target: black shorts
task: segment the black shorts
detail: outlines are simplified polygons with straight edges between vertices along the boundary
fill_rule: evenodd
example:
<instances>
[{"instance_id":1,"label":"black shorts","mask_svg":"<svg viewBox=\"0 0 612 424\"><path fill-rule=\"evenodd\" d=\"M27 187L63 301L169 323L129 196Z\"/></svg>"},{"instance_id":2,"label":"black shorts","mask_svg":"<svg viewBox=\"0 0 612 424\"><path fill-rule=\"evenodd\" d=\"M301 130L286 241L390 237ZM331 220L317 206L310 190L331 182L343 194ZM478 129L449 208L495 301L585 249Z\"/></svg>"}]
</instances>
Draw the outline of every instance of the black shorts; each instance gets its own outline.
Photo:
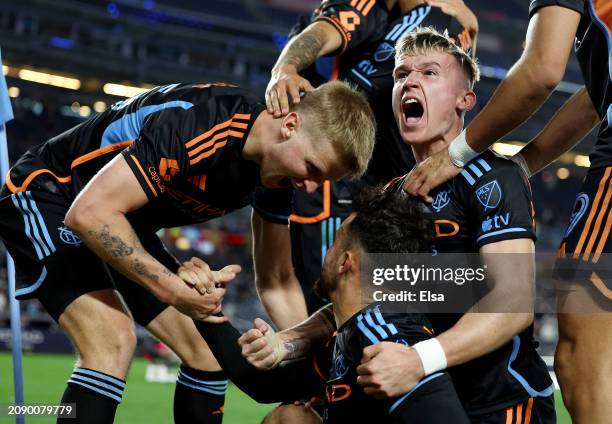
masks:
<instances>
[{"instance_id":1,"label":"black shorts","mask_svg":"<svg viewBox=\"0 0 612 424\"><path fill-rule=\"evenodd\" d=\"M553 395L547 397L539 397L531 398L502 410L477 416L470 416L470 420L471 424L522 424L526 423L533 424L557 424L554 399Z\"/></svg>"},{"instance_id":2,"label":"black shorts","mask_svg":"<svg viewBox=\"0 0 612 424\"><path fill-rule=\"evenodd\" d=\"M97 255L90 251L78 237L65 227L63 221L71 201L60 194L42 190L34 190L10 194L4 186L0 200L0 237L5 244L15 263L16 273L16 297L20 300L37 298L54 320L58 321L60 316L69 304L84 294L103 289L116 289L121 293L136 322L145 326L165 309L168 305L161 302L151 293L109 267ZM172 270L176 270L178 266L177 262L165 249L156 234L139 235L145 249L157 259Z\"/></svg>"},{"instance_id":3,"label":"black shorts","mask_svg":"<svg viewBox=\"0 0 612 424\"><path fill-rule=\"evenodd\" d=\"M610 234L612 227L612 166L589 171L577 196L566 233L558 253L558 258L555 268L555 278L566 281L586 282L607 298L612 301L612 244Z\"/></svg>"}]
</instances>

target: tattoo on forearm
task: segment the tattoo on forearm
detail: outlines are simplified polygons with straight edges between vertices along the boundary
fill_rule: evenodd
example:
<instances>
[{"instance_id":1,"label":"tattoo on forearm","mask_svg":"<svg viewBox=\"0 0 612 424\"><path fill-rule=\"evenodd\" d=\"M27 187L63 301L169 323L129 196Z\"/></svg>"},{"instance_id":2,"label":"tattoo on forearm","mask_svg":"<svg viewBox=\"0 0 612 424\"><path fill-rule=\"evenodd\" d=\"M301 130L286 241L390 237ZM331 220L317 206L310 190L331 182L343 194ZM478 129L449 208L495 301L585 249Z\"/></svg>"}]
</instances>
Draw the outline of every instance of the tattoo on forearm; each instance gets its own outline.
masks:
<instances>
[{"instance_id":1,"label":"tattoo on forearm","mask_svg":"<svg viewBox=\"0 0 612 424\"><path fill-rule=\"evenodd\" d=\"M293 65L297 71L300 71L314 62L317 58L319 53L323 47L323 43L318 35L310 33L303 33L295 39L286 52L283 62L290 65Z\"/></svg>"},{"instance_id":2,"label":"tattoo on forearm","mask_svg":"<svg viewBox=\"0 0 612 424\"><path fill-rule=\"evenodd\" d=\"M141 262L137 259L134 259L132 262L130 267L133 272L141 276L146 277L157 282L159 282L159 276L151 272L147 269L146 265Z\"/></svg>"},{"instance_id":3,"label":"tattoo on forearm","mask_svg":"<svg viewBox=\"0 0 612 424\"><path fill-rule=\"evenodd\" d=\"M119 236L115 236L110 233L110 229L108 225L104 225L101 232L99 233L93 230L89 230L88 233L99 241L107 252L114 258L129 256L133 253L134 249L126 244Z\"/></svg>"}]
</instances>

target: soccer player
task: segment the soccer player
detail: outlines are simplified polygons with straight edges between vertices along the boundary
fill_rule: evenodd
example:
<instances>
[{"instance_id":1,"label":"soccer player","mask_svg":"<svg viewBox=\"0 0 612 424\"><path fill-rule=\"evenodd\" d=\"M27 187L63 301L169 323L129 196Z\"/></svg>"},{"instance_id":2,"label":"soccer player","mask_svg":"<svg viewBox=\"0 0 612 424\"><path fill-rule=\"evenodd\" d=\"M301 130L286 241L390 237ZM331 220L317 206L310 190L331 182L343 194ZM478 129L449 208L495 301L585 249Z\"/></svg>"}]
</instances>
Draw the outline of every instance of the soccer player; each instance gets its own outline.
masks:
<instances>
[{"instance_id":1,"label":"soccer player","mask_svg":"<svg viewBox=\"0 0 612 424\"><path fill-rule=\"evenodd\" d=\"M111 423L121 398L136 340L131 316L176 351L186 365L180 371L175 400L176 422L220 422L226 381L218 369L190 318L203 319L219 311L226 284L240 269L234 265L213 272L197 257L181 265L165 250L155 233L158 229L203 222L250 204L254 205L253 223L257 283L268 313L281 329L306 318L303 296L291 268L286 220L278 219L290 210L291 186L312 192L322 180L364 173L373 148L375 125L370 107L362 96L344 83L333 82L312 92L284 118L273 118L249 92L227 84L175 84L158 87L111 106L108 110L30 150L11 169L0 198L0 235L16 262L19 299L37 298L74 343L80 357L61 402L76 402L78 423ZM129 312L113 289L121 291ZM194 268L206 270L203 279Z\"/></svg>"},{"instance_id":2,"label":"soccer player","mask_svg":"<svg viewBox=\"0 0 612 424\"><path fill-rule=\"evenodd\" d=\"M271 78L266 91L266 103L269 112L279 116L287 112L290 102L300 102L300 93L331 79L342 79L356 85L367 97L377 119L377 140L371 162L361 182L372 186L386 182L409 171L415 163L411 151L404 143L398 132L391 108L391 94L393 85L394 45L401 35L421 25L432 25L441 30L447 29L467 49L474 51L478 25L476 17L462 0L425 1L419 0L375 1L359 2L343 0L323 3L314 12L309 23L297 25L292 31L293 35L272 69ZM314 194L296 192L294 196L294 213L290 216L293 262L297 276L304 290L310 312L313 312L325 303L317 296L312 294L312 287L319 275L325 253L333 242L335 231L352 210L352 195L357 190L356 183L345 181L325 182ZM303 256L303 251L312 252Z\"/></svg>"},{"instance_id":3,"label":"soccer player","mask_svg":"<svg viewBox=\"0 0 612 424\"><path fill-rule=\"evenodd\" d=\"M357 370L365 347L385 340L391 343L414 345L431 338L431 324L423 313L387 313L368 296L370 304L363 305L364 293L368 286L362 284L362 266L370 260L370 253L382 252L409 253L427 252L432 226L423 209L423 205L401 191L370 189L356 200L355 210L344 222L336 234L334 243L326 256L316 288L332 301L334 322L339 331L314 357L286 363L269 371L257 371L241 357L237 341L239 334L230 324L198 323L198 327L232 380L248 394L261 401L291 401L319 396L325 400L320 412L324 423L368 422L426 424L468 424L469 420L462 407L449 375L445 372L436 372L420 381L414 389L390 399L378 399L367 395L357 381ZM320 421L310 410L300 406L284 406L270 414L264 422L307 423ZM251 347L264 337L275 337L269 326L263 333L258 329L251 330L240 337L240 342Z\"/></svg>"},{"instance_id":4,"label":"soccer player","mask_svg":"<svg viewBox=\"0 0 612 424\"><path fill-rule=\"evenodd\" d=\"M431 189L452 176L457 175L471 158L526 120L546 99L562 78L572 45L581 68L586 87L574 94L545 127L515 158L529 174L535 173L562 155L599 124L597 142L589 157L590 167L576 200L572 217L560 248L560 256L579 259L579 264L570 265L582 270L570 278L571 290L561 293L559 305L559 340L555 356L555 370L561 386L564 401L574 421L579 424L606 422L612 414L612 362L612 316L609 312L612 289L608 255L611 251L610 232L612 225L611 205L612 143L611 123L612 81L610 62L612 47L612 9L609 2L593 0L532 0L530 7L530 19L526 37L526 47L519 61L514 65L489 102L467 127L449 146L422 163L406 184L406 188L410 193L426 196ZM581 308L599 313L575 313Z\"/></svg>"},{"instance_id":5,"label":"soccer player","mask_svg":"<svg viewBox=\"0 0 612 424\"><path fill-rule=\"evenodd\" d=\"M498 254L515 264L511 271L498 260L489 265L488 274L494 282L491 294L504 293L503 305L489 306L488 313L428 314L437 337L425 341L427 348L410 348L399 344L382 342L366 348L358 372L358 381L370 396L395 397L410 390L425 377L447 367L463 405L472 423L512 423L516 422L555 423L553 395L554 387L544 363L535 350L533 336L533 311L528 308L518 309L517 303L531 304L534 287L534 233L530 190L526 178L518 165L487 151L472 162L463 173L435 192L430 212L434 230L433 251L437 253L468 252L480 253L484 260ZM393 110L402 138L411 145L416 159L420 162L445 147L462 129L464 113L474 106L476 98L472 88L478 77L478 69L474 60L446 37L430 29L420 29L404 35L397 43L394 75ZM265 355L267 349L255 345L260 366L268 366L278 359L278 350ZM295 349L306 333L289 332L280 334L284 343Z\"/></svg>"}]
</instances>

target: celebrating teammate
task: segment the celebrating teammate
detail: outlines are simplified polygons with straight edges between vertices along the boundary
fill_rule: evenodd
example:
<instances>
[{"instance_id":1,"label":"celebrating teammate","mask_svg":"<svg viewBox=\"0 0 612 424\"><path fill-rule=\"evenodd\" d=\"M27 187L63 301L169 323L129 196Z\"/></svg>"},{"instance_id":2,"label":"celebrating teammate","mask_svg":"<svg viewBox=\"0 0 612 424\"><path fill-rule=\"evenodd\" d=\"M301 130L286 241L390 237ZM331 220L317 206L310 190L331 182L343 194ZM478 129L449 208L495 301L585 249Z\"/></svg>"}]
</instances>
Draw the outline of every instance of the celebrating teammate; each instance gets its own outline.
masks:
<instances>
[{"instance_id":1,"label":"celebrating teammate","mask_svg":"<svg viewBox=\"0 0 612 424\"><path fill-rule=\"evenodd\" d=\"M334 81L312 92L284 118L275 119L245 90L224 84L175 84L159 87L111 106L108 110L27 152L13 165L0 196L0 233L17 266L18 299L37 298L74 343L80 357L61 400L78 404L78 423L111 423L125 386L125 380L136 343L132 318L174 349L183 361L175 397L176 422L220 422L226 381L219 369L190 318L203 319L219 311L225 284L240 270L236 265L213 272L198 258L179 266L154 233L161 228L203 222L252 203L254 208L255 268L262 300L274 322L282 328L306 318L303 296L292 272L286 221L277 216L287 216L292 187L313 191L322 180L364 173L374 145L375 124L366 99L345 84ZM121 292L130 312L124 306L114 288ZM71 231L77 234L69 238L62 236Z\"/></svg>"},{"instance_id":2,"label":"celebrating teammate","mask_svg":"<svg viewBox=\"0 0 612 424\"><path fill-rule=\"evenodd\" d=\"M488 271L493 283L488 311L494 313L429 314L429 318L438 337L425 341L427 349L415 349L395 343L382 342L365 348L358 379L367 394L379 397L395 397L412 389L422 379L447 367L463 405L472 423L503 423L521 421L536 423L554 423L556 419L552 395L554 388L545 365L534 348L532 307L534 284L534 233L530 190L526 179L518 165L487 151L472 162L462 174L435 192L436 200L430 209L435 238L431 249L436 253L463 252L479 252L484 259L503 254L504 261L496 260L489 264ZM397 43L394 76L393 109L402 138L412 146L415 157L419 162L443 148L461 131L464 114L476 103L472 85L478 78L478 69L474 60L446 37L430 29L420 29L404 35ZM260 367L278 361L278 352L255 344L253 348ZM289 343L292 348L309 346L299 341L307 337L305 332L290 331L282 334L283 343ZM503 293L502 305L494 302L499 293ZM500 262L512 261L512 272ZM395 181L401 187L403 178ZM524 309L516 306L525 302Z\"/></svg>"},{"instance_id":3,"label":"celebrating teammate","mask_svg":"<svg viewBox=\"0 0 612 424\"><path fill-rule=\"evenodd\" d=\"M334 322L339 331L327 344L318 348L314 358L302 359L268 371L258 371L246 364L236 343L239 334L229 323L219 324L198 323L199 328L231 379L248 394L261 401L290 401L320 397L325 400L320 412L324 423L366 422L426 424L468 424L469 420L462 407L449 375L443 371L438 371L420 381L416 387L391 399L377 399L367 395L357 381L357 368L360 364L364 348L385 340L392 343L413 345L432 338L431 324L423 313L385 313L379 304L373 303L371 295L364 307L363 265L371 260L370 253L387 252L411 254L428 251L431 228L421 203L401 192L370 189L357 199L354 211L344 222L336 234L334 243L326 256L317 289L332 300ZM300 406L286 406L273 411L264 422L305 423L321 421L311 410ZM265 358L267 352L249 352L266 338L274 340L273 331L262 322L257 322L258 328L249 331L240 337L245 353L255 363L259 355Z\"/></svg>"},{"instance_id":4,"label":"celebrating teammate","mask_svg":"<svg viewBox=\"0 0 612 424\"><path fill-rule=\"evenodd\" d=\"M559 304L559 340L555 356L555 370L561 386L564 401L574 421L579 424L606 422L612 414L612 380L606 377L612 374L612 315L608 313L571 313L585 310L593 312L609 311L612 294L609 263L605 256L611 252L610 233L612 222L610 196L612 192L612 141L611 128L612 80L610 67L612 27L612 10L608 2L592 0L532 0L530 7L530 20L527 32L525 49L519 61L514 65L489 102L470 124L449 146L422 163L409 179L405 188L411 193L426 196L431 189L450 177L458 174L467 161L527 119L546 99L562 77L573 44L587 86L573 95L539 134L515 158L529 174L535 173L562 155L599 123L597 142L589 157L590 165L587 176L577 197L572 217L559 252L562 257L579 259L580 263L559 265L577 268L577 274L559 275L570 280L570 290L561 292Z\"/></svg>"},{"instance_id":5,"label":"celebrating teammate","mask_svg":"<svg viewBox=\"0 0 612 424\"><path fill-rule=\"evenodd\" d=\"M394 45L401 36L420 25L433 25L441 31L447 30L465 48L474 51L478 27L477 18L462 0L425 1L421 0L399 0L356 2L348 0L324 2L314 12L309 23L299 23L293 30L293 34L274 65L266 92L266 103L269 112L279 116L287 112L290 102L300 102L300 93L331 79L342 79L356 85L367 97L377 120L377 139L372 159L366 173L360 182L373 186L384 183L409 171L415 163L412 153L399 135L391 108L391 94L393 86ZM297 276L305 293L310 313L324 304L319 297L312 294L313 283L318 278L325 253L333 242L333 235L352 209L352 195L357 190L355 183L343 181L325 183L314 194L298 192L294 194L294 213L290 216L293 262Z\"/></svg>"}]
</instances>

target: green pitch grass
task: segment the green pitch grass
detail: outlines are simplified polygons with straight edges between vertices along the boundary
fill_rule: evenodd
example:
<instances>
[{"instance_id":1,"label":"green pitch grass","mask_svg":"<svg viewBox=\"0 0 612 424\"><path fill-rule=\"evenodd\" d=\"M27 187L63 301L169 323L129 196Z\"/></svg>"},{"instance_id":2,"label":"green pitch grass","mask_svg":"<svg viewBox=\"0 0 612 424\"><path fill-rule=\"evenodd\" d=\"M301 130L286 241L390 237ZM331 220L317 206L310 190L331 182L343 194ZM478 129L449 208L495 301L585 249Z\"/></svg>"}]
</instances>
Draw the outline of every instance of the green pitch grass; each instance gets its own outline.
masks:
<instances>
[{"instance_id":1,"label":"green pitch grass","mask_svg":"<svg viewBox=\"0 0 612 424\"><path fill-rule=\"evenodd\" d=\"M147 383L144 378L147 362L141 359L136 359L132 366L122 402L118 409L115 421L118 424L172 424L172 402L174 390L174 384ZM23 360L26 403L38 403L55 404L59 401L65 387L65 383L73 368L74 357L62 355L25 354ZM258 424L266 414L275 405L259 405L231 384L226 395L224 424ZM12 362L10 353L0 353L0 404L12 403L13 399L12 370ZM555 392L559 424L571 424L571 421L561 401L560 394ZM38 424L51 424L56 421L49 419L29 419L26 421ZM14 423L14 420L0 418L0 423Z\"/></svg>"}]
</instances>

